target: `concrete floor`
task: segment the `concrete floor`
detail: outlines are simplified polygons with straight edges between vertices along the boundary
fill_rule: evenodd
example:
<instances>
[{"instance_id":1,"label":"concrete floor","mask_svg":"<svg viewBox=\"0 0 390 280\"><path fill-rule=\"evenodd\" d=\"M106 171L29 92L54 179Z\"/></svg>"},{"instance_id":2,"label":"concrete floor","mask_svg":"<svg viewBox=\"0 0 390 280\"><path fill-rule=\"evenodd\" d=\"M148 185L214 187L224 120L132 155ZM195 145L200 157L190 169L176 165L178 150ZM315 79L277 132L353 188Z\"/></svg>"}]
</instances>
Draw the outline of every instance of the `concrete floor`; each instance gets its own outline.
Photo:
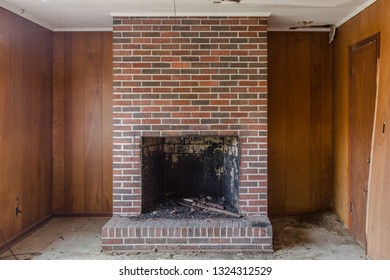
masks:
<instances>
[{"instance_id":1,"label":"concrete floor","mask_svg":"<svg viewBox=\"0 0 390 280\"><path fill-rule=\"evenodd\" d=\"M54 218L42 227L12 247L13 252L22 260L30 259L61 260L69 259L84 260L88 259L97 260L102 259L119 260L124 259L128 260L181 259L199 260L204 259L237 259L241 260L270 259L292 259L297 260L308 259L318 260L322 259L339 260L348 260L365 259L365 252L353 239L347 232L343 225L339 222L337 216L331 213L321 213L323 214L308 215L296 217L287 217L271 219L274 231L274 253L251 253L245 252L239 253L203 252L117 252L109 253L101 251L101 228L107 222L109 218ZM0 255L0 259L15 259L8 251Z\"/></svg>"}]
</instances>

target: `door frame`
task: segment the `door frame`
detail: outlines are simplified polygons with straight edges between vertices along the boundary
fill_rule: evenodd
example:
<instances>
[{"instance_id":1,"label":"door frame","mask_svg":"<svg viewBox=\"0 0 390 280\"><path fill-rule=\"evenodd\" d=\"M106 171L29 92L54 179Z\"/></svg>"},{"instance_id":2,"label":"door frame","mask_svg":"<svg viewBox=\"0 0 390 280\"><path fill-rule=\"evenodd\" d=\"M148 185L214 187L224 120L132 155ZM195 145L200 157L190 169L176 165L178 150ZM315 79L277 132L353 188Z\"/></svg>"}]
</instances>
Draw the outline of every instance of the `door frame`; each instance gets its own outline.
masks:
<instances>
[{"instance_id":1,"label":"door frame","mask_svg":"<svg viewBox=\"0 0 390 280\"><path fill-rule=\"evenodd\" d=\"M377 106L378 78L379 70L378 66L378 62L380 58L380 32L375 34L364 39L353 45L349 46L349 61L348 67L349 87L348 104L349 108L348 113L348 119L349 123L348 128L349 133L348 136L348 226L351 230L352 222L352 213L350 210L350 204L352 200L352 172L351 168L352 164L351 150L352 140L352 128L351 124L353 120L352 119L352 85L351 81L352 77L352 60L353 52L359 49L372 42L376 41L377 62L376 73L376 85L375 104L374 115L372 116L373 122L373 130L375 129L375 123ZM366 229L367 222L368 200L367 200L366 209L366 218L365 233L364 248L367 254L367 227ZM370 188L370 182L372 160L371 160L369 168L368 185L368 192ZM373 139L374 131L373 131L371 137L371 146L370 159L372 159L372 152ZM367 194L367 198L368 199L369 194Z\"/></svg>"}]
</instances>

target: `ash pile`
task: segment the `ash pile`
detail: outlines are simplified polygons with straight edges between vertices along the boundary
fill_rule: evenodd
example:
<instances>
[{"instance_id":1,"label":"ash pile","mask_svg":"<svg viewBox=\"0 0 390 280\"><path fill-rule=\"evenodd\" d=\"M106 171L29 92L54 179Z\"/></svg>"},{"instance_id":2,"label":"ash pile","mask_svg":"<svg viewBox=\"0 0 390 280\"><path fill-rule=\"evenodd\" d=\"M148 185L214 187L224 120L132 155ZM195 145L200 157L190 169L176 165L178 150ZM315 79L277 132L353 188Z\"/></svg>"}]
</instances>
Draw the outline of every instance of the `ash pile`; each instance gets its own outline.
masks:
<instances>
[{"instance_id":1,"label":"ash pile","mask_svg":"<svg viewBox=\"0 0 390 280\"><path fill-rule=\"evenodd\" d=\"M237 209L229 204L223 197L215 198L209 196L196 198L190 197L186 198L182 198L171 196L167 196L164 200L145 211L145 213L135 218L138 219L162 219L166 218L173 219L197 219L220 218L240 218L243 216L238 213Z\"/></svg>"}]
</instances>

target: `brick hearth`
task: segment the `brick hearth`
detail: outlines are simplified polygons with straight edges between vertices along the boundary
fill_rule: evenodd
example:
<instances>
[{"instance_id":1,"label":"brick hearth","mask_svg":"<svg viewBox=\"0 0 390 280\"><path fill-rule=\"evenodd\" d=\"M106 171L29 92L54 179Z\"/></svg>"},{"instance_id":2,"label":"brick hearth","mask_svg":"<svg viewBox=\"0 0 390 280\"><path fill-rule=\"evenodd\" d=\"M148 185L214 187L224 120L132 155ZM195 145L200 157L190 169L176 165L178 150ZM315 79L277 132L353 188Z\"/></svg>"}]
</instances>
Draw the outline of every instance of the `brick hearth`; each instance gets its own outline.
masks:
<instances>
[{"instance_id":1,"label":"brick hearth","mask_svg":"<svg viewBox=\"0 0 390 280\"><path fill-rule=\"evenodd\" d=\"M267 198L267 18L251 17L191 17L169 18L141 18L115 17L114 22L114 41L113 156L114 175L113 180L113 218L103 229L103 248L108 250L123 249L150 249L157 246L161 249L243 249L272 250L272 229L268 219ZM179 137L196 136L235 136L239 141L238 211L244 216L239 222L216 220L205 221L189 220L147 221L131 218L142 214L142 176L142 138L147 137ZM252 220L262 221L253 224Z\"/></svg>"},{"instance_id":2,"label":"brick hearth","mask_svg":"<svg viewBox=\"0 0 390 280\"><path fill-rule=\"evenodd\" d=\"M272 231L268 219L261 217L256 218L240 219L212 219L208 220L190 219L191 220L183 219L179 220L169 219L137 220L118 218L113 218L103 229L103 250L152 250L156 249L161 250L240 250L263 251L272 251Z\"/></svg>"}]
</instances>

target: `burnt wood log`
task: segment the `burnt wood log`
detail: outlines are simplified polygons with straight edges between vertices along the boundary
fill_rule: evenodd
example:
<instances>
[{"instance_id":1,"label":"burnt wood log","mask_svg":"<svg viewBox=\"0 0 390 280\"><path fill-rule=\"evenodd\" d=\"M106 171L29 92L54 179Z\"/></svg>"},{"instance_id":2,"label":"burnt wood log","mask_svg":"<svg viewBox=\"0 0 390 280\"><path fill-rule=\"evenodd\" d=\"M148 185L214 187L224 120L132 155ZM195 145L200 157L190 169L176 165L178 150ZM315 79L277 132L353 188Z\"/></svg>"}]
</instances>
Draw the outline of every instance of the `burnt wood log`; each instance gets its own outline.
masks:
<instances>
[{"instance_id":1,"label":"burnt wood log","mask_svg":"<svg viewBox=\"0 0 390 280\"><path fill-rule=\"evenodd\" d=\"M209 206L198 203L192 199L182 199L182 201L177 203L180 204L180 205L192 208L194 207L219 213L238 218L242 217L242 215L225 210Z\"/></svg>"}]
</instances>

